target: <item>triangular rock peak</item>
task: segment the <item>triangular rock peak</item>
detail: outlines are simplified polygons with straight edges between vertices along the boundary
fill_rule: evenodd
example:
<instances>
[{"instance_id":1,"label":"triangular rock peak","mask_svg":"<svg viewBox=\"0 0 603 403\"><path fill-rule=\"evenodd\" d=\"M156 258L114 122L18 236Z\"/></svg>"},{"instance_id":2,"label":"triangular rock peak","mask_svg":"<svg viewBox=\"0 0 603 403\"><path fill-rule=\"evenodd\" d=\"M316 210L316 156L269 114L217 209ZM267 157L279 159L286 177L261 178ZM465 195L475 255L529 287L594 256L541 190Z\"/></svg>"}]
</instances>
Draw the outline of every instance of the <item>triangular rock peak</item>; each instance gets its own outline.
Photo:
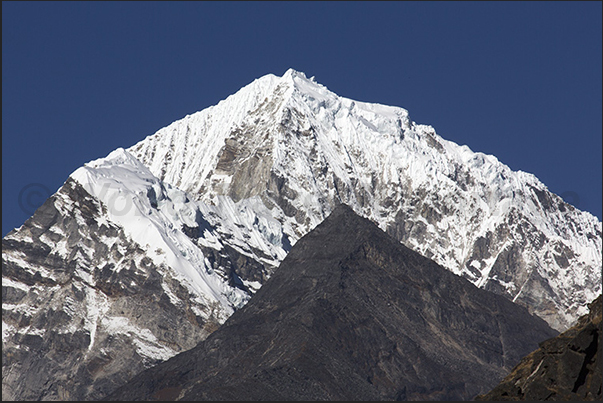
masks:
<instances>
[{"instance_id":1,"label":"triangular rock peak","mask_svg":"<svg viewBox=\"0 0 603 403\"><path fill-rule=\"evenodd\" d=\"M536 348L539 342L557 334L545 322L503 297L477 288L469 282L399 243L368 220L357 215L348 206L340 205L323 222L296 243L277 271L243 308L234 313L221 327L196 347L142 373L108 398L115 400L159 399L169 400L467 400L490 389L525 355Z\"/></svg>"}]
</instances>

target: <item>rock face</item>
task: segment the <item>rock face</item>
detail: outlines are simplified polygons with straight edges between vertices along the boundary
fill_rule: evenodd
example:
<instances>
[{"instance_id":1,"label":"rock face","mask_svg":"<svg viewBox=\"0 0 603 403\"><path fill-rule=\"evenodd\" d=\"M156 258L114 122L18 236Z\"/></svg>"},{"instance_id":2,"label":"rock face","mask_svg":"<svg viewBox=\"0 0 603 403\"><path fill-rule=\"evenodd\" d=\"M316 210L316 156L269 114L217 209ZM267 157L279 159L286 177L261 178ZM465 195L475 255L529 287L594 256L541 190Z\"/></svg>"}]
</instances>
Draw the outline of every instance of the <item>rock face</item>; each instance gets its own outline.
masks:
<instances>
[{"instance_id":1,"label":"rock face","mask_svg":"<svg viewBox=\"0 0 603 403\"><path fill-rule=\"evenodd\" d=\"M2 360L2 400L76 400L97 398L111 391L135 374L184 350L191 348L220 324L219 316L209 313L204 317L195 311L201 307L188 295L189 291L163 266L157 266L138 245L127 238L121 228L108 222L100 223L104 207L73 180L68 180L61 190L46 201L18 232L7 235L2 241L3 257L2 269L3 331ZM181 305L171 302L171 294L178 295Z\"/></svg>"},{"instance_id":2,"label":"rock face","mask_svg":"<svg viewBox=\"0 0 603 403\"><path fill-rule=\"evenodd\" d=\"M544 321L503 297L477 288L469 282L400 244L369 221L356 215L348 206L340 205L326 220L297 242L279 268L245 306L236 312L216 331L194 348L143 372L110 396L110 400L466 400L492 387L525 354L534 349L539 341L557 334Z\"/></svg>"},{"instance_id":3,"label":"rock face","mask_svg":"<svg viewBox=\"0 0 603 403\"><path fill-rule=\"evenodd\" d=\"M478 396L475 400L529 400L533 401L548 400L592 400L601 401L602 397L603 375L602 363L603 338L602 317L603 303L600 295L594 302L589 305L590 313L580 318L577 324L565 332L554 338L541 342L539 349L526 356L500 384L487 394Z\"/></svg>"}]
</instances>

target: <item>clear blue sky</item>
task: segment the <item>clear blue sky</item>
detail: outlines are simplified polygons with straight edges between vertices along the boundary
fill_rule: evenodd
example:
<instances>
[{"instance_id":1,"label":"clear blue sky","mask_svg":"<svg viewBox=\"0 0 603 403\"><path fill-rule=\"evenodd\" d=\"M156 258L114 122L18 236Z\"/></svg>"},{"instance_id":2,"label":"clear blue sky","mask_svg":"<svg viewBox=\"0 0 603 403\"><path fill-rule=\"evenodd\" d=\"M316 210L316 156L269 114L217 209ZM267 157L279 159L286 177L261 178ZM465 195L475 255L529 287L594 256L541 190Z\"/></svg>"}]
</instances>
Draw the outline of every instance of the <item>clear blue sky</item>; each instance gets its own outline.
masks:
<instances>
[{"instance_id":1,"label":"clear blue sky","mask_svg":"<svg viewBox=\"0 0 603 403\"><path fill-rule=\"evenodd\" d=\"M602 219L602 2L161 2L2 2L2 235L23 223L30 215L31 205L41 204L45 187L53 194L76 168L93 159L103 157L118 147L128 147L173 121L217 103L258 77L271 72L280 76L290 67L303 72L343 97L404 107L416 123L431 124L442 137L495 156L513 169L533 173L552 191Z\"/></svg>"}]
</instances>

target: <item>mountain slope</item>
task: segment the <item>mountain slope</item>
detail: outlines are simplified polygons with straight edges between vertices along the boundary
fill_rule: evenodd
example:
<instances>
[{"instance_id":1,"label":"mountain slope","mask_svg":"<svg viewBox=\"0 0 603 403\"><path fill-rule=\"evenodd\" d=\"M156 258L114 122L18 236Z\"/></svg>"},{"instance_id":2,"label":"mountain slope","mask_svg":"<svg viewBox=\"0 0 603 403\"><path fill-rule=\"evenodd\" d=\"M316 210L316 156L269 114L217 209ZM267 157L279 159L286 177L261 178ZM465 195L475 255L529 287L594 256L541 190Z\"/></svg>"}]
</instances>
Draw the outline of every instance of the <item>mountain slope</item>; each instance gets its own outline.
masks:
<instances>
[{"instance_id":1,"label":"mountain slope","mask_svg":"<svg viewBox=\"0 0 603 403\"><path fill-rule=\"evenodd\" d=\"M484 395L477 396L476 400L530 400L534 401L551 400L582 400L601 401L602 397L603 377L602 360L603 352L603 336L602 319L603 303L600 295L590 306L590 313L584 316L571 328L554 338L541 342L539 349L524 357L521 361L505 379L491 391Z\"/></svg>"},{"instance_id":2,"label":"mountain slope","mask_svg":"<svg viewBox=\"0 0 603 403\"><path fill-rule=\"evenodd\" d=\"M229 197L235 202L258 196L279 220L293 243L325 218L338 202L349 204L357 213L370 219L395 238L481 287L503 295L535 312L558 330L564 330L586 312L586 305L601 292L602 225L595 216L576 209L551 192L531 174L513 171L492 156L473 152L466 146L459 146L438 136L432 127L413 123L403 108L354 101L337 95L300 72L289 70L281 77L267 74L216 105L177 121L128 149L160 179L187 192L197 200L211 205L218 194Z\"/></svg>"},{"instance_id":3,"label":"mountain slope","mask_svg":"<svg viewBox=\"0 0 603 403\"><path fill-rule=\"evenodd\" d=\"M3 400L83 400L96 399L110 392L140 371L192 347L214 330L259 287L286 253L279 223L268 215L248 214L246 205L235 206L227 200L213 207L191 202L185 193L162 183L125 150L119 149L104 158L87 164L73 173L59 191L47 200L22 227L8 234L2 241Z\"/></svg>"},{"instance_id":4,"label":"mountain slope","mask_svg":"<svg viewBox=\"0 0 603 403\"><path fill-rule=\"evenodd\" d=\"M368 220L357 216L349 207L343 205L336 208L324 222L297 242L276 272L243 308L237 311L215 332L196 347L140 374L110 397L115 400L267 400L466 400L495 383L527 352L535 348L538 341L556 334L544 321L531 315L523 308L498 295L481 290L389 237Z\"/></svg>"}]
</instances>

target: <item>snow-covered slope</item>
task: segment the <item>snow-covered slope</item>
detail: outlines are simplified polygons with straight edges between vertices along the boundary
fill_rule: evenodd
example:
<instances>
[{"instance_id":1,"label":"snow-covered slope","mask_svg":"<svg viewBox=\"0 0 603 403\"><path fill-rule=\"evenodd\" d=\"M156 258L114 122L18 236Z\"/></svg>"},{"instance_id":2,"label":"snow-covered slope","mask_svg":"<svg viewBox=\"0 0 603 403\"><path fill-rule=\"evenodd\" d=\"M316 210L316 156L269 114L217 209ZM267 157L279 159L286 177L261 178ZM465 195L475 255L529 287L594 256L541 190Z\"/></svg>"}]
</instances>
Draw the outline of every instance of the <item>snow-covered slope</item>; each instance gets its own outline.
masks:
<instances>
[{"instance_id":1,"label":"snow-covered slope","mask_svg":"<svg viewBox=\"0 0 603 403\"><path fill-rule=\"evenodd\" d=\"M577 210L552 193L534 175L512 170L492 156L474 152L440 137L432 127L412 122L406 110L396 107L354 101L337 95L303 74L290 69L281 77L269 75L260 78L216 105L177 121L128 149L160 179L187 192L210 206L218 195L228 196L235 202L258 196L282 223L285 232L293 242L323 220L337 202L344 202L410 247L428 256L479 286L504 295L545 319L556 329L563 330L587 310L586 305L601 292L601 222L591 214Z\"/></svg>"},{"instance_id":2,"label":"snow-covered slope","mask_svg":"<svg viewBox=\"0 0 603 403\"><path fill-rule=\"evenodd\" d=\"M20 228L3 238L3 322L3 400L84 400L100 398L142 370L194 346L220 325L258 289L283 258L290 246L278 222L252 198L236 204L228 198L218 197L214 206L192 201L184 192L163 183L126 150L118 149L105 158L90 162L73 173L62 188L54 195Z\"/></svg>"},{"instance_id":3,"label":"snow-covered slope","mask_svg":"<svg viewBox=\"0 0 603 403\"><path fill-rule=\"evenodd\" d=\"M225 243L240 253L270 267L276 267L286 254L282 246L282 232L280 223L260 207L248 209L247 204L253 205L253 200L249 199L237 206L228 198L218 197L216 206L209 206L191 200L185 192L163 183L151 174L149 170L121 147L106 157L89 163L76 171L70 176L83 186L86 191L107 205L107 219L120 226L131 240L142 246L154 264L168 266L203 304L216 303L224 309L225 315L224 319L232 313L233 309L242 306L250 296L246 287L256 290L260 284L256 282L248 282L237 277L234 281L238 287L225 283L224 273L218 274L203 249L223 250ZM221 241L225 233L232 241ZM243 214L248 210L258 214Z\"/></svg>"}]
</instances>

